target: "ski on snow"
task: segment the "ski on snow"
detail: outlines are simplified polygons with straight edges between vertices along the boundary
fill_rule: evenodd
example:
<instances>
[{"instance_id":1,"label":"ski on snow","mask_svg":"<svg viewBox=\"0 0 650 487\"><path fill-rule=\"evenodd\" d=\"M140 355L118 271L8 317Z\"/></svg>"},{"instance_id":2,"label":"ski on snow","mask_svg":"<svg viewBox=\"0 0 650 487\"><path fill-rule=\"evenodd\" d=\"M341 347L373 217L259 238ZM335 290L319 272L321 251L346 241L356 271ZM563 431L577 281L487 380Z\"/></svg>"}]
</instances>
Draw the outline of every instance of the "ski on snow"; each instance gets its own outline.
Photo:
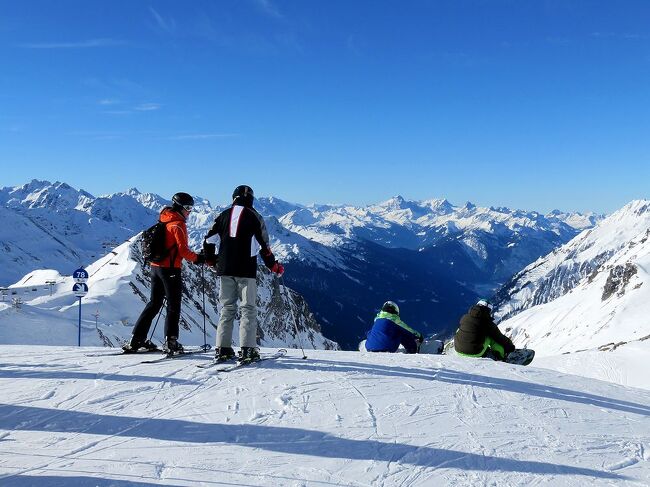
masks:
<instances>
[{"instance_id":1,"label":"ski on snow","mask_svg":"<svg viewBox=\"0 0 650 487\"><path fill-rule=\"evenodd\" d=\"M208 363L196 365L198 368L205 369L210 369L214 367L219 367L214 370L216 372L228 372L263 361L277 359L285 356L287 353L287 349L279 349L276 353L269 355L262 355L258 360L242 362L237 362L233 364L228 364L228 361L218 361L214 360Z\"/></svg>"},{"instance_id":2,"label":"ski on snow","mask_svg":"<svg viewBox=\"0 0 650 487\"><path fill-rule=\"evenodd\" d=\"M202 348L185 350L181 353L169 354L165 354L158 358L150 360L146 360L141 362L143 364L147 364L158 363L166 360L179 358L185 356L208 352L211 349L209 348L200 347Z\"/></svg>"},{"instance_id":3,"label":"ski on snow","mask_svg":"<svg viewBox=\"0 0 650 487\"><path fill-rule=\"evenodd\" d=\"M104 357L108 356L129 355L135 355L155 353L162 353L162 349L156 349L154 350L144 350L136 352L126 352L122 350L118 351L111 352L105 353L102 352L98 353L85 354L86 357Z\"/></svg>"}]
</instances>

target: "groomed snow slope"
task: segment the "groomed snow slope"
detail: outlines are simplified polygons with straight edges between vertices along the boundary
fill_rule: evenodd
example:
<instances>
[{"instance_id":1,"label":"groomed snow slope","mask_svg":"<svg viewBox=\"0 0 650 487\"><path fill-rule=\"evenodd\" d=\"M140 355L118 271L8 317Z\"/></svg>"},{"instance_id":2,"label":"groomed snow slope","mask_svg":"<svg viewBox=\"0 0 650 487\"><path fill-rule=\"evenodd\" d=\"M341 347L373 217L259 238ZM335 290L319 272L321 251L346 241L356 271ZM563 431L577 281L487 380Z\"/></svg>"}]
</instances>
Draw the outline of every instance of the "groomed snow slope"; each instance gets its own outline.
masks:
<instances>
[{"instance_id":1,"label":"groomed snow slope","mask_svg":"<svg viewBox=\"0 0 650 487\"><path fill-rule=\"evenodd\" d=\"M145 486L160 485L333 486L374 486L491 485L506 486L650 485L650 392L532 367L525 368L486 360L434 355L366 354L355 352L308 351L307 361L295 349L282 359L220 374L197 368L209 355L185 357L157 364L142 364L139 356L86 356L107 353L106 349L23 346L5 346L0 361L0 486Z\"/></svg>"},{"instance_id":2,"label":"groomed snow slope","mask_svg":"<svg viewBox=\"0 0 650 487\"><path fill-rule=\"evenodd\" d=\"M648 359L650 355L650 335L644 340L637 340L625 343L613 344L600 350L587 350L549 357L541 356L535 359L535 366L551 369L564 373L569 373L611 382L627 386L644 388L650 390L650 377L648 373Z\"/></svg>"}]
</instances>

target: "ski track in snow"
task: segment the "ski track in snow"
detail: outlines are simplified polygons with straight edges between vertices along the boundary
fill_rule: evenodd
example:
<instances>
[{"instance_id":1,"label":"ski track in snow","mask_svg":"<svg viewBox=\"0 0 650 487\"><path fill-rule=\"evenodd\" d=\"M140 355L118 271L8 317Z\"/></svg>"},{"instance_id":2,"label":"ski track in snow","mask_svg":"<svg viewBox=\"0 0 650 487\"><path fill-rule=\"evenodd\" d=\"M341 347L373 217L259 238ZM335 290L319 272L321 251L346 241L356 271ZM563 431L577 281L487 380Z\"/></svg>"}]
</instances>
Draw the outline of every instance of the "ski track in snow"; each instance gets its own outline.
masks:
<instances>
[{"instance_id":1,"label":"ski track in snow","mask_svg":"<svg viewBox=\"0 0 650 487\"><path fill-rule=\"evenodd\" d=\"M288 357L225 373L195 368L205 356L140 365L140 357L79 358L84 351L58 350L26 356L21 346L7 346L0 381L4 395L0 407L0 485L114 485L119 487L161 485L415 486L445 485L458 486L493 485L505 486L650 485L650 391L629 388L547 370L452 357L313 351L307 361L290 351Z\"/></svg>"}]
</instances>

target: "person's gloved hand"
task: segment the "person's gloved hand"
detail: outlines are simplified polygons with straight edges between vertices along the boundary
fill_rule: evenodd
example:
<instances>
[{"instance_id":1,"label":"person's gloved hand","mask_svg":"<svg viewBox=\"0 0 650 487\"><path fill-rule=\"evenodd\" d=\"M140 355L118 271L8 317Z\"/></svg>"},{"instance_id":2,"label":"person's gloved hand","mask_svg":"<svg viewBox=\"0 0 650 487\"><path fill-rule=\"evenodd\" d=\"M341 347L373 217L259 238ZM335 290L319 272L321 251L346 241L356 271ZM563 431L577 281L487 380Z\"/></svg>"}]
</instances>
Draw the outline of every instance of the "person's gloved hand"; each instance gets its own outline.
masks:
<instances>
[{"instance_id":1,"label":"person's gloved hand","mask_svg":"<svg viewBox=\"0 0 650 487\"><path fill-rule=\"evenodd\" d=\"M284 268L282 264L277 261L272 265L271 271L278 275L278 276L282 276L284 272Z\"/></svg>"},{"instance_id":2,"label":"person's gloved hand","mask_svg":"<svg viewBox=\"0 0 650 487\"><path fill-rule=\"evenodd\" d=\"M206 261L205 256L203 253L199 253L198 255L197 253L197 258L193 263L197 265L201 265L205 263Z\"/></svg>"},{"instance_id":3,"label":"person's gloved hand","mask_svg":"<svg viewBox=\"0 0 650 487\"><path fill-rule=\"evenodd\" d=\"M217 263L218 259L218 257L216 256L207 256L205 260L206 264L210 267L215 267Z\"/></svg>"}]
</instances>

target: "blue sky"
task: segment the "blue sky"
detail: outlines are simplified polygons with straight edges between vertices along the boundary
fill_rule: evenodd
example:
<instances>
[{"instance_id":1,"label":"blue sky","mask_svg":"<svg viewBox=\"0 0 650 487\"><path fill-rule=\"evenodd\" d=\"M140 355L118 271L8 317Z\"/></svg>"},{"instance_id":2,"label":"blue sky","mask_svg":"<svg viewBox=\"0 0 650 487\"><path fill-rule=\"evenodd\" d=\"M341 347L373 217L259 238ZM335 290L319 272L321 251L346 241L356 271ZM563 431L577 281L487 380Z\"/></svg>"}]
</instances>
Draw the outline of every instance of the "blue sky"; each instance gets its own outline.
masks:
<instances>
[{"instance_id":1,"label":"blue sky","mask_svg":"<svg viewBox=\"0 0 650 487\"><path fill-rule=\"evenodd\" d=\"M136 188L169 196L176 191L186 191L218 203L226 202L236 184L250 184L258 195L272 195L299 203L374 203L398 194L410 199L446 198L452 201L547 211L553 209L611 212L634 198L650 197L650 1L487 1L276 0L132 1L0 0L0 186L20 185L34 178L63 181L97 195Z\"/></svg>"}]
</instances>

